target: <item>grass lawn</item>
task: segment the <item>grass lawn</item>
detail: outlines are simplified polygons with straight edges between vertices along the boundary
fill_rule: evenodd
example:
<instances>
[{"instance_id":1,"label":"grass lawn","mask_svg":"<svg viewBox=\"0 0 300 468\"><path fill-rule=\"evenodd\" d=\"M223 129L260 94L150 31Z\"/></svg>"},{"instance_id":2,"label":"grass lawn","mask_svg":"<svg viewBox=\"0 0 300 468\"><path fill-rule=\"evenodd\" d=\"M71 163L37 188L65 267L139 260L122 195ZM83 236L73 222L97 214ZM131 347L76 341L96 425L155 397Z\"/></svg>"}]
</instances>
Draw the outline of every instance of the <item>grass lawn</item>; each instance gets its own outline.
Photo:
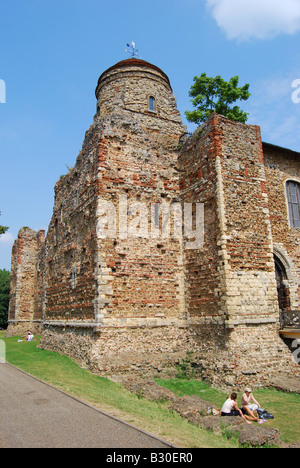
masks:
<instances>
[{"instance_id":1,"label":"grass lawn","mask_svg":"<svg viewBox=\"0 0 300 468\"><path fill-rule=\"evenodd\" d=\"M19 337L5 338L5 332L0 332L0 339L6 343L6 361L32 375L108 413L170 442L177 447L188 448L198 447L219 448L234 448L238 446L236 441L228 440L224 437L213 434L188 423L176 413L168 410L168 403L156 403L141 399L125 390L122 386L82 368L69 358L56 353L39 349L36 342L29 343L17 342ZM300 395L288 394L271 390L260 390L254 393L261 405L275 416L275 420L269 421L265 424L279 428L281 433L281 438L284 442L291 443L300 441ZM196 395L221 407L227 395L201 381L195 380L174 380L157 380L158 383L179 395L190 394Z\"/></svg>"},{"instance_id":2,"label":"grass lawn","mask_svg":"<svg viewBox=\"0 0 300 468\"><path fill-rule=\"evenodd\" d=\"M225 438L191 425L177 414L168 410L168 404L152 402L141 399L127 391L121 386L107 379L94 374L80 367L69 358L60 354L39 349L36 342L27 343L23 342L17 343L18 337L4 338L4 332L0 332L0 340L4 340L6 347L6 361L32 375L90 404L99 409L165 440L180 448L203 448L233 448L238 446L234 440L229 441Z\"/></svg>"},{"instance_id":3,"label":"grass lawn","mask_svg":"<svg viewBox=\"0 0 300 468\"><path fill-rule=\"evenodd\" d=\"M274 415L274 420L269 420L263 425L279 428L281 435L281 440L287 443L300 442L300 395L296 394L291 394L277 391L273 389L260 389L254 392L255 397L262 407ZM203 381L174 379L172 380L160 380L156 380L158 384L167 388L180 396L185 395L196 395L204 400L209 401L221 408L227 395L218 390L211 387ZM239 393L237 402L239 406L240 402L241 393Z\"/></svg>"}]
</instances>

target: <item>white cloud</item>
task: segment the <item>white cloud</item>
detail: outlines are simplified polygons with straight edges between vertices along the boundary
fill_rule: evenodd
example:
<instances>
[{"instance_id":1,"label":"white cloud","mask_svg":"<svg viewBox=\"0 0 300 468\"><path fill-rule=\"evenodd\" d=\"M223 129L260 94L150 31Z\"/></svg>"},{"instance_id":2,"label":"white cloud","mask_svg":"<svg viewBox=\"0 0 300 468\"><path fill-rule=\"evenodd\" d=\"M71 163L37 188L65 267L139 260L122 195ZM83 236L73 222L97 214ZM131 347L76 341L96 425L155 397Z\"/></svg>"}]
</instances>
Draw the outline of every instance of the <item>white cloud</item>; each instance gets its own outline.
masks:
<instances>
[{"instance_id":1,"label":"white cloud","mask_svg":"<svg viewBox=\"0 0 300 468\"><path fill-rule=\"evenodd\" d=\"M296 72L291 72L287 73L283 72L282 73L267 77L256 81L251 88L251 97L244 106L246 111L250 113L248 124L255 124L261 126L263 140L277 145L300 151L299 123L300 119L300 104L293 103L292 96L294 89L292 85L296 77L300 77L300 73Z\"/></svg>"},{"instance_id":2,"label":"white cloud","mask_svg":"<svg viewBox=\"0 0 300 468\"><path fill-rule=\"evenodd\" d=\"M11 245L14 243L15 237L10 233L8 232L0 236L0 244Z\"/></svg>"},{"instance_id":3,"label":"white cloud","mask_svg":"<svg viewBox=\"0 0 300 468\"><path fill-rule=\"evenodd\" d=\"M269 39L281 34L294 34L300 31L300 0L206 0L206 4L220 28L224 30L228 38L240 41L247 41L253 38L260 39Z\"/></svg>"}]
</instances>

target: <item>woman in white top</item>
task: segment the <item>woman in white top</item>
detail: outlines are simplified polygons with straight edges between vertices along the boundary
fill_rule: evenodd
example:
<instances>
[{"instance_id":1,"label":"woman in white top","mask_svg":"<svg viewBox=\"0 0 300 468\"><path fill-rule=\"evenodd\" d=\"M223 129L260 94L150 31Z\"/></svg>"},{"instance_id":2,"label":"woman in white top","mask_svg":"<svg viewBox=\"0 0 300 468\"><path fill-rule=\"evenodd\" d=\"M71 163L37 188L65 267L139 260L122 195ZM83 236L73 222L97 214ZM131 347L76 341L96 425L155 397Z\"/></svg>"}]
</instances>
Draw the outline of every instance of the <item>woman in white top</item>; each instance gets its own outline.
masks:
<instances>
[{"instance_id":1,"label":"woman in white top","mask_svg":"<svg viewBox=\"0 0 300 468\"><path fill-rule=\"evenodd\" d=\"M25 337L25 341L29 342L33 340L34 339L34 335L28 330L27 336Z\"/></svg>"}]
</instances>

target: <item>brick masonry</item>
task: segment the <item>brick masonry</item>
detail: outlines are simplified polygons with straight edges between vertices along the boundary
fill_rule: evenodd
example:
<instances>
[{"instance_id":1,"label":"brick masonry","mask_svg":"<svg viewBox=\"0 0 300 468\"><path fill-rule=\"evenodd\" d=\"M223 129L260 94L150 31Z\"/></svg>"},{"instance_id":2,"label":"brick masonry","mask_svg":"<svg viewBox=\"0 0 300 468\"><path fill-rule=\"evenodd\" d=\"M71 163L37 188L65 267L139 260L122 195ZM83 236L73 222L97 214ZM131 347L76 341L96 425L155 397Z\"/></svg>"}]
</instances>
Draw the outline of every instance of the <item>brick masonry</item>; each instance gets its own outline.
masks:
<instances>
[{"instance_id":1,"label":"brick masonry","mask_svg":"<svg viewBox=\"0 0 300 468\"><path fill-rule=\"evenodd\" d=\"M44 251L45 239L45 231L36 232L27 227L23 227L20 231L17 239L14 244L12 254L11 282L9 316L9 334L17 334L26 332L29 328L37 332L41 332L41 327L43 295L43 267L38 260Z\"/></svg>"},{"instance_id":2,"label":"brick masonry","mask_svg":"<svg viewBox=\"0 0 300 468\"><path fill-rule=\"evenodd\" d=\"M46 235L23 228L13 248L9 335L19 332L22 326L40 326L43 332L40 346L67 354L100 373L152 373L173 366L191 352L194 367L201 376L220 386L266 384L278 371L299 376L299 367L279 335L279 311L274 261L274 253L286 267L292 307L297 308L299 297L299 230L289 228L284 185L287 178L299 180L299 154L261 143L260 127L236 123L215 114L188 139L182 123L168 77L158 68L141 60L131 59L116 64L101 75L96 89L97 111L93 123L86 133L82 149L73 168L56 183L53 215ZM188 249L188 238L182 235L178 215L184 216L186 204L194 208L194 229L196 206L204 206L204 240L200 245ZM170 221L170 234L163 230Z\"/></svg>"}]
</instances>

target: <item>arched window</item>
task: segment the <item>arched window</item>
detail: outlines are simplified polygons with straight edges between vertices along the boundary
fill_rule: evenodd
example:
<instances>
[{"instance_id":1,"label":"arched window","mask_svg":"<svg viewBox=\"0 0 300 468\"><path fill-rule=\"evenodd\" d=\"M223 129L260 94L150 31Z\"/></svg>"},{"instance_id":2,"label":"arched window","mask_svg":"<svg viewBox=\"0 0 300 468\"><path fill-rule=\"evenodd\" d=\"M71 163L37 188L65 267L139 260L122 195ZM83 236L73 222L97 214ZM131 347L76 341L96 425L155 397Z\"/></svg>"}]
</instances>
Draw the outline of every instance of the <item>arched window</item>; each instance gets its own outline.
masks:
<instances>
[{"instance_id":1,"label":"arched window","mask_svg":"<svg viewBox=\"0 0 300 468\"><path fill-rule=\"evenodd\" d=\"M298 182L294 181L288 181L286 184L287 197L289 213L289 219L290 227L292 228L296 228L300 229L300 185Z\"/></svg>"},{"instance_id":2,"label":"arched window","mask_svg":"<svg viewBox=\"0 0 300 468\"><path fill-rule=\"evenodd\" d=\"M277 290L279 306L280 310L283 310L290 309L290 293L288 285L287 275L286 270L283 264L279 258L275 255L274 254L275 270L276 276Z\"/></svg>"},{"instance_id":3,"label":"arched window","mask_svg":"<svg viewBox=\"0 0 300 468\"><path fill-rule=\"evenodd\" d=\"M156 111L156 107L155 98L152 96L150 96L149 99L149 110L154 112Z\"/></svg>"}]
</instances>

